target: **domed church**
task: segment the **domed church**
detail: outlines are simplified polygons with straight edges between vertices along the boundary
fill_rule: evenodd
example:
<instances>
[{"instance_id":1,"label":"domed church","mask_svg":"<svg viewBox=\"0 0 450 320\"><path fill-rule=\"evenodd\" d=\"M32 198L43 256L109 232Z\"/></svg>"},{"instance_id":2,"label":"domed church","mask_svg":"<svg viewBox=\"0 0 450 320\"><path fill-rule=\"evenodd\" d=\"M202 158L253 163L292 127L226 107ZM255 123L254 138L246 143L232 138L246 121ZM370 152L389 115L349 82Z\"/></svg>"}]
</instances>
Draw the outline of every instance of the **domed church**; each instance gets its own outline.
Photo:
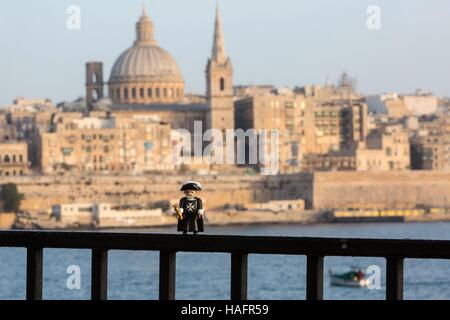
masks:
<instances>
[{"instance_id":1,"label":"domed church","mask_svg":"<svg viewBox=\"0 0 450 320\"><path fill-rule=\"evenodd\" d=\"M119 56L114 65L111 72L109 82L109 95L114 103L175 103L181 101L184 97L184 81L180 69L175 60L169 53L159 46L154 38L154 28L153 23L145 10L136 25L136 39L133 45Z\"/></svg>"},{"instance_id":2,"label":"domed church","mask_svg":"<svg viewBox=\"0 0 450 320\"><path fill-rule=\"evenodd\" d=\"M233 81L233 70L231 62L225 51L223 34L219 8L217 7L213 46L211 58L207 61L206 76L207 87L205 99L195 102L190 101L185 95L185 83L179 66L174 58L164 49L159 47L154 35L154 25L145 8L136 24L136 38L132 46L124 51L116 60L111 70L108 83L108 94L112 103L111 110L116 112L128 111L152 113L160 117L164 121L171 123L175 129L180 127L191 130L194 121L205 121L207 127L221 129L234 128ZM103 66L101 62L87 62L86 67L86 97L88 111L93 111L96 103L104 97Z\"/></svg>"}]
</instances>

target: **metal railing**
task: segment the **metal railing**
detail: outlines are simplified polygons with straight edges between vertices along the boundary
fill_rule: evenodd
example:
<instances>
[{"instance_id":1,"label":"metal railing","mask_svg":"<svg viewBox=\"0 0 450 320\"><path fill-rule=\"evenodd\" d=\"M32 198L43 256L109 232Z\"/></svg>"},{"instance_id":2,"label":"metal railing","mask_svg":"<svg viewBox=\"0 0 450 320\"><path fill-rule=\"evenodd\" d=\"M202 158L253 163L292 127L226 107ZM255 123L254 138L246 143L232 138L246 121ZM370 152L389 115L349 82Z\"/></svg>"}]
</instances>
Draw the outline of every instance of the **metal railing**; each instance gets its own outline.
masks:
<instances>
[{"instance_id":1,"label":"metal railing","mask_svg":"<svg viewBox=\"0 0 450 320\"><path fill-rule=\"evenodd\" d=\"M43 276L43 248L92 249L91 262L91 300L107 300L108 250L139 250L160 252L159 295L160 300L175 300L176 262L176 252L229 253L231 257L231 300L247 300L248 254L259 254L302 255L307 256L306 289L306 299L311 300L323 300L323 282L324 256L382 257L386 259L386 300L401 300L403 296L403 263L405 258L434 259L450 259L450 241L354 239L247 236L216 236L212 235L188 236L166 234L77 232L33 231L0 231L0 247L21 247L27 249L27 265L26 296L28 300L42 300Z\"/></svg>"}]
</instances>

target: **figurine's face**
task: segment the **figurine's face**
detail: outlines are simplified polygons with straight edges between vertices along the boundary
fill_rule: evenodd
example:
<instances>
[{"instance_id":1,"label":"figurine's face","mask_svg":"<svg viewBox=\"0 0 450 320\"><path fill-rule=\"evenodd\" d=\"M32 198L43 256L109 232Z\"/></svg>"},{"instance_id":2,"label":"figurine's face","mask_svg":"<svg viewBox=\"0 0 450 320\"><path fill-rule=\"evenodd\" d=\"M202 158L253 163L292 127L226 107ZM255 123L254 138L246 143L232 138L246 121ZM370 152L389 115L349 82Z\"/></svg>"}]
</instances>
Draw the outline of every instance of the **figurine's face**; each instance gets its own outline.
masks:
<instances>
[{"instance_id":1,"label":"figurine's face","mask_svg":"<svg viewBox=\"0 0 450 320\"><path fill-rule=\"evenodd\" d=\"M186 196L191 198L196 196L197 195L197 191L195 190L185 190L184 192Z\"/></svg>"}]
</instances>

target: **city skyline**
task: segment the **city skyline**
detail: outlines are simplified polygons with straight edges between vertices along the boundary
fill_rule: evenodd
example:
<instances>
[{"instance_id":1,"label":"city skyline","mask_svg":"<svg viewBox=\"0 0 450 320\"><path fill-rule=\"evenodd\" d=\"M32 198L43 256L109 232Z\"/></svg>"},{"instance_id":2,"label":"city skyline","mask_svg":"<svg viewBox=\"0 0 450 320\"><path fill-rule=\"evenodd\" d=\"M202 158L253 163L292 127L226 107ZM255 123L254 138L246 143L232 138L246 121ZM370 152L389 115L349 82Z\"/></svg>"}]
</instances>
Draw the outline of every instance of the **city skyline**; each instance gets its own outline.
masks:
<instances>
[{"instance_id":1,"label":"city skyline","mask_svg":"<svg viewBox=\"0 0 450 320\"><path fill-rule=\"evenodd\" d=\"M334 83L344 69L357 78L360 91L371 94L395 91L402 93L412 92L419 88L432 91L438 95L450 95L445 71L450 69L449 48L442 44L442 37L449 22L444 20L448 4L442 1L435 1L431 4L411 4L403 9L401 3L391 4L386 1L378 1L382 11L381 30L368 30L366 26L368 1L363 1L357 5L344 1L340 6L328 1L319 1L319 4L301 3L286 0L277 4L279 11L273 13L270 1L250 1L239 8L236 0L220 3L227 50L235 66L234 84L270 84L290 87L311 84L323 84L327 79ZM17 96L49 98L56 102L75 99L84 95L85 78L83 65L87 61L105 61L105 78L108 79L112 64L121 52L132 44L135 30L132 26L141 12L142 1L125 4L110 4L103 1L92 5L86 1L68 2L43 1L43 6L29 14L23 1L0 4L0 12L9 13L0 20L0 36L4 39L0 65L2 71L0 105L10 104ZM145 1L155 25L156 38L178 61L186 83L186 92L205 94L204 75L206 60L211 51L216 1L197 1L189 4L176 0L166 1ZM69 30L66 25L67 9L71 5L78 5L81 10L81 30Z\"/></svg>"}]
</instances>

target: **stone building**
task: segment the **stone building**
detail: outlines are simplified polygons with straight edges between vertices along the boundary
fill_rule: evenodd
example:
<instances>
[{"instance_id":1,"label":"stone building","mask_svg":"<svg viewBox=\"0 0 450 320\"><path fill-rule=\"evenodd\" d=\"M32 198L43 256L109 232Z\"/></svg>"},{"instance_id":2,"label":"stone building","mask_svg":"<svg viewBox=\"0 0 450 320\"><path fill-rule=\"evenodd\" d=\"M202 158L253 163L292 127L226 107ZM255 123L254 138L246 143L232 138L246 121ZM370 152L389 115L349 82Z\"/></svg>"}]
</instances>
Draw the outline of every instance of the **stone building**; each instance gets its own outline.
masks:
<instances>
[{"instance_id":1,"label":"stone building","mask_svg":"<svg viewBox=\"0 0 450 320\"><path fill-rule=\"evenodd\" d=\"M407 108L404 99L399 98L396 96L388 99L385 102L387 109L389 118L398 119L400 119L408 116L410 113Z\"/></svg>"},{"instance_id":2,"label":"stone building","mask_svg":"<svg viewBox=\"0 0 450 320\"><path fill-rule=\"evenodd\" d=\"M412 168L418 170L433 170L450 171L450 115L445 113L420 118L419 129L414 134L411 141Z\"/></svg>"},{"instance_id":3,"label":"stone building","mask_svg":"<svg viewBox=\"0 0 450 320\"><path fill-rule=\"evenodd\" d=\"M0 176L15 176L24 175L29 172L28 147L26 142L10 141L6 142L0 142Z\"/></svg>"},{"instance_id":4,"label":"stone building","mask_svg":"<svg viewBox=\"0 0 450 320\"><path fill-rule=\"evenodd\" d=\"M238 86L234 86L234 95L236 99L240 99L257 95L271 94L272 93L276 90L275 86L271 85L236 85Z\"/></svg>"},{"instance_id":5,"label":"stone building","mask_svg":"<svg viewBox=\"0 0 450 320\"><path fill-rule=\"evenodd\" d=\"M409 134L402 126L387 126L373 130L369 133L364 141L356 141L348 148L344 148L334 152L330 152L326 154L307 154L304 158L303 165L304 171L361 171L365 172L370 171L401 171L410 169L411 165Z\"/></svg>"},{"instance_id":6,"label":"stone building","mask_svg":"<svg viewBox=\"0 0 450 320\"><path fill-rule=\"evenodd\" d=\"M9 123L8 122L7 113L2 111L1 113L0 111L0 143L7 141L11 139L11 127Z\"/></svg>"},{"instance_id":7,"label":"stone building","mask_svg":"<svg viewBox=\"0 0 450 320\"><path fill-rule=\"evenodd\" d=\"M414 137L412 141L412 165L413 169L422 170L427 170L450 171L450 133L438 133L427 135Z\"/></svg>"},{"instance_id":8,"label":"stone building","mask_svg":"<svg viewBox=\"0 0 450 320\"><path fill-rule=\"evenodd\" d=\"M340 77L338 81L337 85L327 83L324 85L309 85L302 87L298 87L294 88L294 93L314 98L322 103L327 102L331 102L346 101L350 104L353 102L360 102L364 100L364 97L360 94L356 92L355 85L356 80L349 77L349 75L345 72L343 72Z\"/></svg>"},{"instance_id":9,"label":"stone building","mask_svg":"<svg viewBox=\"0 0 450 320\"><path fill-rule=\"evenodd\" d=\"M302 163L303 171L307 172L322 171L356 171L357 168L356 163L356 156L351 154L347 154L335 153L332 152L327 154L316 154L312 153L304 155Z\"/></svg>"},{"instance_id":10,"label":"stone building","mask_svg":"<svg viewBox=\"0 0 450 320\"><path fill-rule=\"evenodd\" d=\"M40 141L40 155L42 172L46 174L51 174L70 171L74 173L132 173L136 174L157 171L163 171L174 170L173 161L171 153L171 130L170 125L152 117L139 116L127 117L82 117L82 115L71 114L66 117L62 114L57 118L52 132L42 133Z\"/></svg>"},{"instance_id":11,"label":"stone building","mask_svg":"<svg viewBox=\"0 0 450 320\"><path fill-rule=\"evenodd\" d=\"M29 160L32 166L36 166L39 161L37 156L39 152L38 147L38 141L40 132L46 132L50 130L52 118L58 111L51 101L46 99L29 99L19 98L2 113L0 113L0 142L5 141L23 141L27 143Z\"/></svg>"},{"instance_id":12,"label":"stone building","mask_svg":"<svg viewBox=\"0 0 450 320\"><path fill-rule=\"evenodd\" d=\"M433 115L438 109L438 103L439 99L430 93L423 92L419 89L413 94L400 95L396 93L392 93L372 96L365 97L369 105L370 112L387 114L390 118L397 119L410 116L414 116Z\"/></svg>"},{"instance_id":13,"label":"stone building","mask_svg":"<svg viewBox=\"0 0 450 320\"><path fill-rule=\"evenodd\" d=\"M365 141L368 129L368 113L367 104L361 102L348 104L346 101L330 101L317 106L314 111L315 135L315 147L312 153L323 154L331 152L336 152L340 150L349 148L355 143Z\"/></svg>"},{"instance_id":14,"label":"stone building","mask_svg":"<svg viewBox=\"0 0 450 320\"><path fill-rule=\"evenodd\" d=\"M389 93L381 95L373 95L365 97L369 107L369 112L378 115L387 115L388 118L393 119L401 119L409 115L409 113L401 96L396 93Z\"/></svg>"},{"instance_id":15,"label":"stone building","mask_svg":"<svg viewBox=\"0 0 450 320\"><path fill-rule=\"evenodd\" d=\"M343 149L349 149L356 143L365 141L365 138L369 130L369 120L368 107L363 96L357 93L355 89L355 81L344 71L336 85L328 84L323 86L317 85L311 85L303 87L298 87L293 90L295 94L301 95L314 101L314 114L312 120L313 124L309 127L314 133L314 139L309 139L313 142L308 149L308 153L319 155L329 155L337 152ZM321 163L322 156L309 155L309 163L312 159L316 159ZM335 159L334 163L341 162Z\"/></svg>"},{"instance_id":16,"label":"stone building","mask_svg":"<svg viewBox=\"0 0 450 320\"><path fill-rule=\"evenodd\" d=\"M293 91L285 90L274 90L270 93L265 93L240 99L235 102L235 109L236 127L246 130L251 129L279 129L281 134L280 145L280 170L285 173L306 170L341 168L348 170L356 169L355 159L350 156L334 155L340 151L350 149L355 144L365 141L368 131L368 109L361 97L353 93L353 89L344 78L341 82L339 87L329 86L324 89L317 87L298 88Z\"/></svg>"},{"instance_id":17,"label":"stone building","mask_svg":"<svg viewBox=\"0 0 450 320\"><path fill-rule=\"evenodd\" d=\"M291 172L297 172L301 170L301 160L304 153L309 152L314 144L314 131L312 126L314 122L313 108L313 101L306 99L302 96L298 95L286 95L273 93L253 96L241 99L235 102L235 110L236 128L246 131L250 129L259 130L278 130L280 134L279 152L280 164L280 172L284 173ZM246 148L247 152L249 151L248 140Z\"/></svg>"},{"instance_id":18,"label":"stone building","mask_svg":"<svg viewBox=\"0 0 450 320\"><path fill-rule=\"evenodd\" d=\"M409 114L418 116L430 114L434 114L437 110L438 106L438 98L431 94L432 93L424 92L421 90L417 90L414 94L406 95L402 96L405 106Z\"/></svg>"},{"instance_id":19,"label":"stone building","mask_svg":"<svg viewBox=\"0 0 450 320\"><path fill-rule=\"evenodd\" d=\"M365 144L361 144L355 151L356 159L356 171L396 171L409 170L411 167L410 144L408 131L404 130L402 126L398 125L399 126L388 126L371 131L368 135Z\"/></svg>"}]
</instances>

